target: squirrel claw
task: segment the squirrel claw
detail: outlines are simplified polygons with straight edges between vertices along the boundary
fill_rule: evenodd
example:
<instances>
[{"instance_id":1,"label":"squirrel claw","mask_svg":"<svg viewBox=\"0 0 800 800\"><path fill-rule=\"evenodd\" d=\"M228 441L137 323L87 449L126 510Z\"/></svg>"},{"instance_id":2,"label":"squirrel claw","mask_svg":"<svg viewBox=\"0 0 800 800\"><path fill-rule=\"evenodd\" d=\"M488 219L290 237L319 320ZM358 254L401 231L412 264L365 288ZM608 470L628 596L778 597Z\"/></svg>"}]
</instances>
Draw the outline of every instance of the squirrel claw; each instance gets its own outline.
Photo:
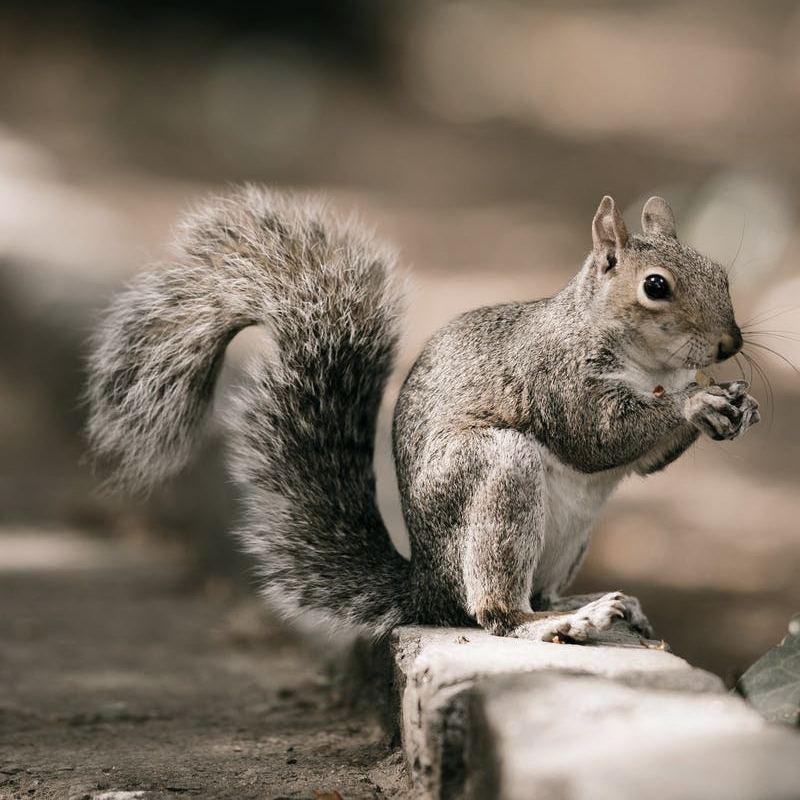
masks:
<instances>
[{"instance_id":1,"label":"squirrel claw","mask_svg":"<svg viewBox=\"0 0 800 800\"><path fill-rule=\"evenodd\" d=\"M640 644L647 649L658 650L669 652L672 650L664 639L657 640L646 638L640 638Z\"/></svg>"}]
</instances>

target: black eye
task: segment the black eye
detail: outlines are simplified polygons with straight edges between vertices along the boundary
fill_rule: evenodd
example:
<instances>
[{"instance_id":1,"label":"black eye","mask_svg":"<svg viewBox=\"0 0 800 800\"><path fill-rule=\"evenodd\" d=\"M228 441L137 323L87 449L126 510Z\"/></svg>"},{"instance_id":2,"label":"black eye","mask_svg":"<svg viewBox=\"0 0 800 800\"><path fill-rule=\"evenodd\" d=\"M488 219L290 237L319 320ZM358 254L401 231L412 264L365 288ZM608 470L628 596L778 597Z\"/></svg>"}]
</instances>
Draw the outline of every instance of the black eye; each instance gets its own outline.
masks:
<instances>
[{"instance_id":1,"label":"black eye","mask_svg":"<svg viewBox=\"0 0 800 800\"><path fill-rule=\"evenodd\" d=\"M671 295L671 290L668 282L664 276L659 274L651 274L645 278L643 286L645 293L650 299L657 300L661 300L668 299Z\"/></svg>"}]
</instances>

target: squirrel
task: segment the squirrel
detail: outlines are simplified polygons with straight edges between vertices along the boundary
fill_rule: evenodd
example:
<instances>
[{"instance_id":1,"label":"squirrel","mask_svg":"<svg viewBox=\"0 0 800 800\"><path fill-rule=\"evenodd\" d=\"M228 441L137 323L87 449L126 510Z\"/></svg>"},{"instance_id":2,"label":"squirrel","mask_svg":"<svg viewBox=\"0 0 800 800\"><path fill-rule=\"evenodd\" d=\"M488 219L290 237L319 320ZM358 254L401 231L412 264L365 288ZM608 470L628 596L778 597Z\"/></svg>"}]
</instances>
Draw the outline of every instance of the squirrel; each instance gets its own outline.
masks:
<instances>
[{"instance_id":1,"label":"squirrel","mask_svg":"<svg viewBox=\"0 0 800 800\"><path fill-rule=\"evenodd\" d=\"M563 598L587 549L593 522L618 483L629 474L661 471L704 434L715 440L733 439L759 420L758 405L744 380L701 386L695 372L732 357L743 347L724 268L677 239L672 210L659 196L645 202L640 235L630 235L612 197L604 197L592 221L592 250L569 285L550 298L478 308L458 316L429 340L403 383L393 417L393 448L402 506L411 544L410 561L395 550L376 504L373 454L378 408L395 359L405 304L405 282L392 251L354 219L342 220L320 199L248 186L211 201L187 217L179 228L177 260L141 273L112 304L96 333L88 366L89 444L98 461L110 462L117 480L135 488L151 488L186 464L206 417L226 345L246 326L267 325L280 354L254 357L229 415L230 469L243 492L244 518L237 536L255 560L265 596L289 619L310 612L320 621L382 639L398 624L479 625L492 634L551 641L583 641L622 618L645 637L653 633L637 599L619 592Z\"/></svg>"}]
</instances>

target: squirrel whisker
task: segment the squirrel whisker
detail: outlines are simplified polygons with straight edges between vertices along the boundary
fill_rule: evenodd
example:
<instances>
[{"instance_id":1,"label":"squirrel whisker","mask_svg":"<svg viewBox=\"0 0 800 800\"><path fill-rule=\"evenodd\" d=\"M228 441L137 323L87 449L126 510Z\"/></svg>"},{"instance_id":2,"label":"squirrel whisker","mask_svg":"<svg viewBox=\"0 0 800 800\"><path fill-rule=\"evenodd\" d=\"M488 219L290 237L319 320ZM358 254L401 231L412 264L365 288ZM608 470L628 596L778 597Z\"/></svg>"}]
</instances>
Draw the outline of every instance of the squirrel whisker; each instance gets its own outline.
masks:
<instances>
[{"instance_id":1,"label":"squirrel whisker","mask_svg":"<svg viewBox=\"0 0 800 800\"><path fill-rule=\"evenodd\" d=\"M743 331L748 330L752 331L753 326L763 324L772 320L780 316L800 310L800 305L787 306L767 309L745 320L740 326Z\"/></svg>"}]
</instances>

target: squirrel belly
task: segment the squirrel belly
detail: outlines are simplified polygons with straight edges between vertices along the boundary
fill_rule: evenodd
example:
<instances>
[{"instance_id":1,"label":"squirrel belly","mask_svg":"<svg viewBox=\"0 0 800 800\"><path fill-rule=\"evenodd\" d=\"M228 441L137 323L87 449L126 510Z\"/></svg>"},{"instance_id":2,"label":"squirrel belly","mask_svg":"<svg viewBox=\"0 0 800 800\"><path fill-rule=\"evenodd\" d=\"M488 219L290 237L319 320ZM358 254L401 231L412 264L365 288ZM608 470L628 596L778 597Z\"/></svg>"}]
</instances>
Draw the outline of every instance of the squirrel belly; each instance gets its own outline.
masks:
<instances>
[{"instance_id":1,"label":"squirrel belly","mask_svg":"<svg viewBox=\"0 0 800 800\"><path fill-rule=\"evenodd\" d=\"M687 380L694 371L734 356L742 346L723 268L676 240L672 211L659 197L644 204L642 235L630 237L612 199L604 198L592 222L593 250L574 279L559 294L544 300L476 309L457 318L429 341L405 380L393 417L393 446L402 506L411 541L411 563L396 553L376 505L373 454L378 407L396 355L405 292L391 253L354 222L339 220L318 200L247 187L189 215L181 228L176 261L144 272L114 302L95 336L87 389L90 445L98 460L110 464L118 483L145 490L184 466L207 419L216 376L228 342L244 326L268 326L280 356L255 358L227 421L231 445L230 469L243 494L244 518L236 534L256 562L264 593L287 618L301 615L382 638L400 623L479 624L492 633L549 640L556 636L582 641L622 617L647 636L650 627L636 600L616 592L581 598L561 598L584 555L594 520L618 482L631 471L644 475L664 468L704 433L714 439L732 439L758 421L757 405L744 381L700 386Z\"/></svg>"}]
</instances>

